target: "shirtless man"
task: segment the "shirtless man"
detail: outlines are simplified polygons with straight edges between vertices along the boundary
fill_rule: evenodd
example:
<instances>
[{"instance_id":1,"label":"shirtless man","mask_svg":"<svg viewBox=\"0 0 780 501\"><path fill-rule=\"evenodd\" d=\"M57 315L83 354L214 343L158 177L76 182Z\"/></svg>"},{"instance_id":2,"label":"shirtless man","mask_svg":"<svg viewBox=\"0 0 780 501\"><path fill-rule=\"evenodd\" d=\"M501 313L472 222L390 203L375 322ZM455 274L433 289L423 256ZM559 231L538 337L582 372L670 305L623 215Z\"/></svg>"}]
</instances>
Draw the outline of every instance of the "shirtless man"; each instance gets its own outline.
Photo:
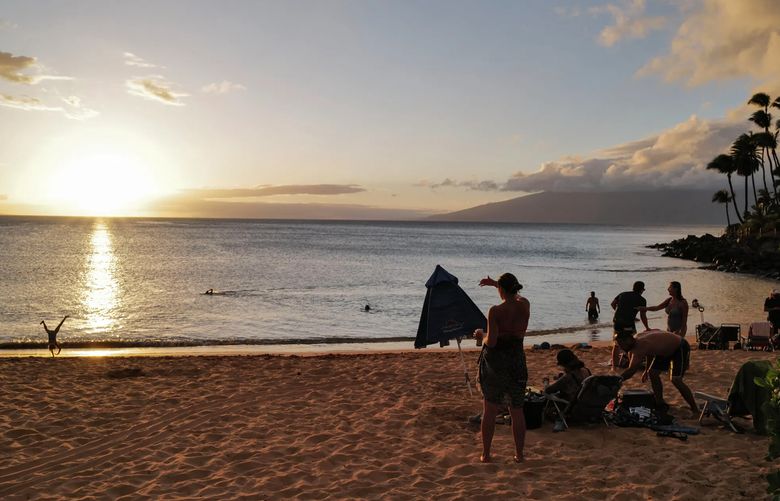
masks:
<instances>
[{"instance_id":1,"label":"shirtless man","mask_svg":"<svg viewBox=\"0 0 780 501\"><path fill-rule=\"evenodd\" d=\"M629 367L621 375L622 380L626 380L633 376L640 368L643 361L647 358L646 368L642 376L643 383L649 376L658 409L664 413L669 407L663 399L663 386L660 376L661 372L669 371L671 383L675 386L689 406L694 415L698 415L699 409L690 389L682 379L689 366L690 356L690 346L684 338L669 332L658 330L649 330L635 336L627 330L615 333L615 340L622 349L631 355Z\"/></svg>"},{"instance_id":2,"label":"shirtless man","mask_svg":"<svg viewBox=\"0 0 780 501\"><path fill-rule=\"evenodd\" d=\"M595 292L591 290L589 297L586 302L586 312L587 310L589 320L593 321L597 320L600 312L600 306L598 298L595 296Z\"/></svg>"},{"instance_id":3,"label":"shirtless man","mask_svg":"<svg viewBox=\"0 0 780 501\"><path fill-rule=\"evenodd\" d=\"M43 326L48 335L48 348L52 355L55 356L54 350L55 346L58 350L57 355L61 352L61 348L59 344L56 339L56 337L61 327L66 319L70 317L67 314L58 325L55 329L51 330L46 326L45 321L40 322Z\"/></svg>"}]
</instances>

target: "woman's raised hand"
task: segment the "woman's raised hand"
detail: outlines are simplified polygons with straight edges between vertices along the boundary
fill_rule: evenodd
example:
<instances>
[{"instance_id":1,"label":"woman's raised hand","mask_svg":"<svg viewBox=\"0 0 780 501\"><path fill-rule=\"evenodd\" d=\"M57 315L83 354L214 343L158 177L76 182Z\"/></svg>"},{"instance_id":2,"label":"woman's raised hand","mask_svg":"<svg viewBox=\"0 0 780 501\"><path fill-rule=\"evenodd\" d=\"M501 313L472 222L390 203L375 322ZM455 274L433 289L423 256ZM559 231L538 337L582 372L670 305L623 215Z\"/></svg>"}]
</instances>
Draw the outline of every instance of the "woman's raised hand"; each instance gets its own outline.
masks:
<instances>
[{"instance_id":1,"label":"woman's raised hand","mask_svg":"<svg viewBox=\"0 0 780 501\"><path fill-rule=\"evenodd\" d=\"M480 286L492 286L496 287L499 283L490 277L488 276L480 280L479 285Z\"/></svg>"}]
</instances>

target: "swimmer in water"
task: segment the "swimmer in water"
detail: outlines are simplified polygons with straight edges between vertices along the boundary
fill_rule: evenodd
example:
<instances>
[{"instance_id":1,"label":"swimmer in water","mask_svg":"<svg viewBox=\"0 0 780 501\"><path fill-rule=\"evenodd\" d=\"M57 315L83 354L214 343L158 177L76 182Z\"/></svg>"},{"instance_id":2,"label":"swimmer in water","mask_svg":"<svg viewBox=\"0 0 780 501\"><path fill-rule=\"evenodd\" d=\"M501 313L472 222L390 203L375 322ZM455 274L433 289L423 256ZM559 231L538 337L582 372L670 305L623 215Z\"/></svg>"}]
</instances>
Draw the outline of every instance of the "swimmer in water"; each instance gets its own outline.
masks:
<instances>
[{"instance_id":1,"label":"swimmer in water","mask_svg":"<svg viewBox=\"0 0 780 501\"><path fill-rule=\"evenodd\" d=\"M213 289L209 289L204 293L208 295L213 295L214 293Z\"/></svg>"},{"instance_id":2,"label":"swimmer in water","mask_svg":"<svg viewBox=\"0 0 780 501\"><path fill-rule=\"evenodd\" d=\"M55 329L51 330L47 327L45 321L42 320L40 323L44 328L48 335L48 348L53 358L55 355L54 350L55 346L58 350L57 355L61 352L61 347L56 339L58 333L65 320L70 317L67 314L58 325Z\"/></svg>"},{"instance_id":3,"label":"swimmer in water","mask_svg":"<svg viewBox=\"0 0 780 501\"><path fill-rule=\"evenodd\" d=\"M366 312L370 312L371 308L369 304L366 304L364 308L365 313Z\"/></svg>"}]
</instances>

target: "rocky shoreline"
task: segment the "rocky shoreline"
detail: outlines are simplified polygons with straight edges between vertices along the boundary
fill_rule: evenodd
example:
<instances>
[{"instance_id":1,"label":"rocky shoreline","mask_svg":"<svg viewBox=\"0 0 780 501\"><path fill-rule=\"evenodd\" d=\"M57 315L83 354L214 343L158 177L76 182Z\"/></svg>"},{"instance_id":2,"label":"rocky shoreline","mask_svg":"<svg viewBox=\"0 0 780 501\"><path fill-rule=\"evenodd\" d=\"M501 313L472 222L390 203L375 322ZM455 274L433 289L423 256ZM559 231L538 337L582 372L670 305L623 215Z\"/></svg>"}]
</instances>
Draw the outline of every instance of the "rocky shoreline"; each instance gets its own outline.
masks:
<instances>
[{"instance_id":1,"label":"rocky shoreline","mask_svg":"<svg viewBox=\"0 0 780 501\"><path fill-rule=\"evenodd\" d=\"M692 235L666 243L657 243L646 247L661 250L663 256L685 259L708 264L703 268L727 272L744 273L780 280L780 239L776 236L752 237L741 237L729 235L718 237L708 234L701 236Z\"/></svg>"}]
</instances>

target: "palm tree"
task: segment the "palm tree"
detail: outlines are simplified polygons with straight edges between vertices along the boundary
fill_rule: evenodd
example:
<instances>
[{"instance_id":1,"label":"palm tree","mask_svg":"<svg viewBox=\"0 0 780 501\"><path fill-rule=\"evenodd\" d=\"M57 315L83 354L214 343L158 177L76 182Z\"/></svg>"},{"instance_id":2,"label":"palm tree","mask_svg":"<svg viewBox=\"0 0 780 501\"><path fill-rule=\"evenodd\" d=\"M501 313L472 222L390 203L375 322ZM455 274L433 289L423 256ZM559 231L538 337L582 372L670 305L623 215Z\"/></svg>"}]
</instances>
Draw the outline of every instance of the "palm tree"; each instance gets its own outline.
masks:
<instances>
[{"instance_id":1,"label":"palm tree","mask_svg":"<svg viewBox=\"0 0 780 501\"><path fill-rule=\"evenodd\" d=\"M760 92L753 95L748 102L748 104L753 104L766 109L769 105L771 100L770 96L764 93Z\"/></svg>"},{"instance_id":2,"label":"palm tree","mask_svg":"<svg viewBox=\"0 0 780 501\"><path fill-rule=\"evenodd\" d=\"M749 215L748 208L749 203L748 196L748 178L753 178L754 173L758 170L759 166L758 157L756 151L756 146L750 134L742 134L733 142L731 149L731 154L737 175L745 177L745 216ZM753 181L753 187L754 201L757 197L754 179Z\"/></svg>"},{"instance_id":3,"label":"palm tree","mask_svg":"<svg viewBox=\"0 0 780 501\"><path fill-rule=\"evenodd\" d=\"M744 222L738 209L734 190L732 182L732 176L736 171L736 169L733 158L729 155L725 154L720 154L709 163L706 168L709 170L714 170L727 176L730 192L731 193L730 198L733 203L735 212L740 223Z\"/></svg>"},{"instance_id":4,"label":"palm tree","mask_svg":"<svg viewBox=\"0 0 780 501\"><path fill-rule=\"evenodd\" d=\"M780 178L780 158L779 160L776 152L778 135L780 132L780 119L776 123L776 130L773 135L774 137L774 146L771 147L771 154L774 159L774 163L776 171ZM780 96L775 98L771 105L772 108L780 109Z\"/></svg>"},{"instance_id":5,"label":"palm tree","mask_svg":"<svg viewBox=\"0 0 780 501\"><path fill-rule=\"evenodd\" d=\"M768 132L771 125L771 115L763 110L758 110L752 114L749 120L755 123L759 127L765 131L753 136L757 146L761 148L760 166L762 171L762 177L764 185L764 189L768 190L766 179L766 175L764 157L766 152L768 156L770 175L774 187L774 171L772 167L772 163L771 154L766 149L767 139L763 136L768 135L772 135Z\"/></svg>"},{"instance_id":6,"label":"palm tree","mask_svg":"<svg viewBox=\"0 0 780 501\"><path fill-rule=\"evenodd\" d=\"M715 203L723 204L725 207L727 219L727 228L731 226L729 214L729 204L732 200L732 198L728 191L724 189L722 189L716 192L715 192L712 198L712 202Z\"/></svg>"}]
</instances>

